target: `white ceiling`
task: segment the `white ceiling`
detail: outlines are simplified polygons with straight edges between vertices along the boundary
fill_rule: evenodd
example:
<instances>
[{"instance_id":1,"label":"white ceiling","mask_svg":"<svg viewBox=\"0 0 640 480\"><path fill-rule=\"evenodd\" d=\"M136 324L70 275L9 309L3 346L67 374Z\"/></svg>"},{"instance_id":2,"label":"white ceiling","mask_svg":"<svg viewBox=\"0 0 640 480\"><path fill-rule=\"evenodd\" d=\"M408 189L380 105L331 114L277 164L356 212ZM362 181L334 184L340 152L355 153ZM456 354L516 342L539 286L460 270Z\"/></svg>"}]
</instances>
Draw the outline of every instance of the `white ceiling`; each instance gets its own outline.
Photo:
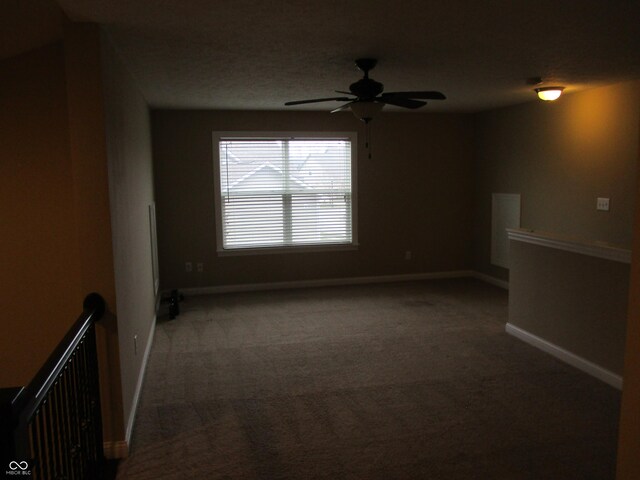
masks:
<instances>
[{"instance_id":1,"label":"white ceiling","mask_svg":"<svg viewBox=\"0 0 640 480\"><path fill-rule=\"evenodd\" d=\"M420 111L476 111L533 100L533 93L526 79L538 75L548 84L566 85L566 92L640 78L640 0L400 0L396 2L377 0L57 0L71 20L102 23L152 107L235 109L304 109L329 110L340 105L334 102L315 104L305 107L283 107L284 101L333 96L336 89L344 90L361 76L352 61L365 55L380 59L371 77L385 84L386 91L413 90L441 90L449 99L431 103Z\"/></svg>"}]
</instances>

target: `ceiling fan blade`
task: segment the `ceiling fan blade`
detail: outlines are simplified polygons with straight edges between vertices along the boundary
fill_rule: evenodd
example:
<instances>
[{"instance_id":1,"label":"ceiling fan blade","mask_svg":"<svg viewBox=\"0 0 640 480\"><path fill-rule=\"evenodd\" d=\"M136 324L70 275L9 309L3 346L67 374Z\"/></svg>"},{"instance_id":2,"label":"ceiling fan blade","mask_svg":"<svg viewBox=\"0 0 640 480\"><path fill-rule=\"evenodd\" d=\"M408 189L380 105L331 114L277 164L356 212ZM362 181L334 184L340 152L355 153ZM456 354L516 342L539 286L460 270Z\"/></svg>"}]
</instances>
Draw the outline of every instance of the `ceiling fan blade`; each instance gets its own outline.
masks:
<instances>
[{"instance_id":1,"label":"ceiling fan blade","mask_svg":"<svg viewBox=\"0 0 640 480\"><path fill-rule=\"evenodd\" d=\"M335 90L336 93L346 94L349 95L354 95L350 92L344 91Z\"/></svg>"},{"instance_id":2,"label":"ceiling fan blade","mask_svg":"<svg viewBox=\"0 0 640 480\"><path fill-rule=\"evenodd\" d=\"M347 103L331 111L330 113L334 113L342 111L348 109L353 102L354 101Z\"/></svg>"},{"instance_id":3,"label":"ceiling fan blade","mask_svg":"<svg viewBox=\"0 0 640 480\"><path fill-rule=\"evenodd\" d=\"M283 105L287 106L298 105L302 104L315 103L329 101L351 101L355 98L341 97L331 97L329 98L324 98L294 101L287 102Z\"/></svg>"},{"instance_id":4,"label":"ceiling fan blade","mask_svg":"<svg viewBox=\"0 0 640 480\"><path fill-rule=\"evenodd\" d=\"M408 91L404 92L386 92L380 96L385 97L407 98L416 99L441 100L445 100L446 96L440 92L436 91Z\"/></svg>"},{"instance_id":5,"label":"ceiling fan blade","mask_svg":"<svg viewBox=\"0 0 640 480\"><path fill-rule=\"evenodd\" d=\"M381 103L387 104L413 109L419 108L427 104L427 102L412 99L408 98L396 97L393 96L389 97L378 97L374 100Z\"/></svg>"}]
</instances>

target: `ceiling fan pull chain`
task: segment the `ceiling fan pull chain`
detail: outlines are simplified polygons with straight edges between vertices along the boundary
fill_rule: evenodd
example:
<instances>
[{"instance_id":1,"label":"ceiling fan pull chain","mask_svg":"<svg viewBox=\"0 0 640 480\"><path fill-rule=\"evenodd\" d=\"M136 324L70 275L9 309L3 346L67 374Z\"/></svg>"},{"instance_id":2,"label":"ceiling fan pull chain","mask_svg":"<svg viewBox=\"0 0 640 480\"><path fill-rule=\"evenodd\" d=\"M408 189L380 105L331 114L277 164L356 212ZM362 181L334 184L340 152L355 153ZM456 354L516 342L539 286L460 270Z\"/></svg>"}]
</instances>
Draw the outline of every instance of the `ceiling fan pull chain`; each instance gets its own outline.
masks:
<instances>
[{"instance_id":1,"label":"ceiling fan pull chain","mask_svg":"<svg viewBox=\"0 0 640 480\"><path fill-rule=\"evenodd\" d=\"M372 151L371 144L371 129L370 122L366 122L365 125L365 146L368 150L368 158L370 159L372 158L371 149Z\"/></svg>"}]
</instances>

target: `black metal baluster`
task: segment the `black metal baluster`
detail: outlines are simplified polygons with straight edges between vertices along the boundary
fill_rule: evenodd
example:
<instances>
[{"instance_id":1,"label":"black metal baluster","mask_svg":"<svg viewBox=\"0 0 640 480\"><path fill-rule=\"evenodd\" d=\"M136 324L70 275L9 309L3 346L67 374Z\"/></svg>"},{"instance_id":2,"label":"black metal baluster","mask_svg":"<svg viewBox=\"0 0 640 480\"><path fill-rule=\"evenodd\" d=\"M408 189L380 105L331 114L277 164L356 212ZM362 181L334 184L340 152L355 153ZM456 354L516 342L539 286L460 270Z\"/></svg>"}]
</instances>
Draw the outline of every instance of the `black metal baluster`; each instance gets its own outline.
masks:
<instances>
[{"instance_id":1,"label":"black metal baluster","mask_svg":"<svg viewBox=\"0 0 640 480\"><path fill-rule=\"evenodd\" d=\"M63 371L58 379L55 383L51 393L53 405L55 405L54 418L55 429L54 434L56 439L57 467L57 478L62 480L65 476L65 456L64 452L65 448L65 440L63 430L63 407L62 384L64 369Z\"/></svg>"},{"instance_id":2,"label":"black metal baluster","mask_svg":"<svg viewBox=\"0 0 640 480\"><path fill-rule=\"evenodd\" d=\"M78 385L77 382L77 359L74 351L74 355L71 357L69 365L70 369L70 384L71 386L69 399L71 407L70 423L71 431L71 443L70 454L72 465L73 478L82 479L82 473L80 465L78 461L78 447L80 440L80 431L77 392Z\"/></svg>"},{"instance_id":3,"label":"black metal baluster","mask_svg":"<svg viewBox=\"0 0 640 480\"><path fill-rule=\"evenodd\" d=\"M47 431L47 440L49 451L49 457L50 475L52 479L57 479L59 466L58 461L58 440L56 436L56 430L54 422L55 410L55 404L53 400L53 384L45 394L46 401L45 416L45 423Z\"/></svg>"},{"instance_id":4,"label":"black metal baluster","mask_svg":"<svg viewBox=\"0 0 640 480\"><path fill-rule=\"evenodd\" d=\"M104 459L101 418L98 363L94 323L104 314L104 301L98 294L91 294L84 299L83 312L29 385L15 390L6 407L3 399L3 412L8 411L8 420L2 424L2 438L7 438L9 452L21 461L29 459L33 479L49 480L83 480L97 477Z\"/></svg>"},{"instance_id":5,"label":"black metal baluster","mask_svg":"<svg viewBox=\"0 0 640 480\"><path fill-rule=\"evenodd\" d=\"M57 404L55 400L55 392L57 381L55 381L47 393L48 404L49 404L47 416L47 423L49 432L49 436L51 439L51 454L52 478L58 480L60 477L60 447L57 422Z\"/></svg>"},{"instance_id":6,"label":"black metal baluster","mask_svg":"<svg viewBox=\"0 0 640 480\"><path fill-rule=\"evenodd\" d=\"M57 444L54 432L54 427L52 422L53 410L54 406L51 401L51 396L49 391L46 395L43 411L46 433L48 456L48 461L50 473L50 478L55 479L57 476Z\"/></svg>"},{"instance_id":7,"label":"black metal baluster","mask_svg":"<svg viewBox=\"0 0 640 480\"><path fill-rule=\"evenodd\" d=\"M73 373L71 366L68 362L65 368L65 400L67 413L65 421L67 442L65 455L67 459L68 467L67 474L69 479L77 478L75 477L73 458L71 454L73 447L73 407L72 403L73 385L72 381Z\"/></svg>"},{"instance_id":8,"label":"black metal baluster","mask_svg":"<svg viewBox=\"0 0 640 480\"><path fill-rule=\"evenodd\" d=\"M88 468L88 456L87 433L88 423L86 383L86 379L87 375L85 357L85 338L84 336L77 349L78 369L79 396L80 418L80 431L81 435L80 442L80 458L83 472L87 472Z\"/></svg>"},{"instance_id":9,"label":"black metal baluster","mask_svg":"<svg viewBox=\"0 0 640 480\"><path fill-rule=\"evenodd\" d=\"M61 431L61 451L63 462L63 475L65 479L70 478L70 462L67 453L70 445L68 423L69 414L67 394L68 372L68 366L65 366L61 374L59 394L60 398Z\"/></svg>"},{"instance_id":10,"label":"black metal baluster","mask_svg":"<svg viewBox=\"0 0 640 480\"><path fill-rule=\"evenodd\" d=\"M76 369L76 377L77 387L76 392L78 403L78 417L79 434L77 446L78 461L80 470L85 475L87 470L86 457L85 451L86 447L85 434L86 424L84 402L84 375L85 377L83 352L84 336L76 349L75 355Z\"/></svg>"},{"instance_id":11,"label":"black metal baluster","mask_svg":"<svg viewBox=\"0 0 640 480\"><path fill-rule=\"evenodd\" d=\"M40 456L39 461L40 467L40 471L43 479L47 479L50 478L47 458L48 454L46 440L46 428L44 424L44 420L42 410L46 405L42 405L37 414L38 428L38 432L40 440Z\"/></svg>"},{"instance_id":12,"label":"black metal baluster","mask_svg":"<svg viewBox=\"0 0 640 480\"><path fill-rule=\"evenodd\" d=\"M89 448L90 469L94 469L97 468L98 453L98 446L95 435L95 431L97 422L95 421L96 415L94 404L95 404L94 397L95 392L93 382L95 376L90 374L93 370L93 364L91 360L93 352L89 338L88 336L85 342L86 363L88 376L86 385L87 389L87 413L88 421L87 440Z\"/></svg>"},{"instance_id":13,"label":"black metal baluster","mask_svg":"<svg viewBox=\"0 0 640 480\"><path fill-rule=\"evenodd\" d=\"M43 478L40 474L40 465L41 437L38 432L37 424L38 423L34 421L28 426L29 430L30 444L30 448L32 464L31 466L32 476L34 479Z\"/></svg>"},{"instance_id":14,"label":"black metal baluster","mask_svg":"<svg viewBox=\"0 0 640 480\"><path fill-rule=\"evenodd\" d=\"M88 336L88 345L90 352L89 360L90 364L90 372L94 372L91 378L91 416L93 420L93 432L92 436L95 447L94 466L96 470L101 470L104 458L102 421L102 416L100 396L98 355L95 324L92 324Z\"/></svg>"}]
</instances>

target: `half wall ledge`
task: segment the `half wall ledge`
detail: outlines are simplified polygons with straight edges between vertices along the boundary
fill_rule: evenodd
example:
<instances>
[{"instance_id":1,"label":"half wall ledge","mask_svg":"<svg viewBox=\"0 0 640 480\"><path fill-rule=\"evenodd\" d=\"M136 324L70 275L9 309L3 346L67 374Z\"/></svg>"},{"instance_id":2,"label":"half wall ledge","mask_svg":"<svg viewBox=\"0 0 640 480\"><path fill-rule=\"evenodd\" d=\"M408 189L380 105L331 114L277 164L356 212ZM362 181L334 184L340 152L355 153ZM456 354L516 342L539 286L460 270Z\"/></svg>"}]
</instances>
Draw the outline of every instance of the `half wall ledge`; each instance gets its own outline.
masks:
<instances>
[{"instance_id":1,"label":"half wall ledge","mask_svg":"<svg viewBox=\"0 0 640 480\"><path fill-rule=\"evenodd\" d=\"M508 239L548 247L571 252L628 264L631 264L631 251L605 242L589 242L558 234L537 231L525 229L511 229L507 228Z\"/></svg>"},{"instance_id":2,"label":"half wall ledge","mask_svg":"<svg viewBox=\"0 0 640 480\"><path fill-rule=\"evenodd\" d=\"M517 229L508 229L510 270L509 309L506 332L617 388L622 385L631 252L629 250L605 243L583 241L561 235Z\"/></svg>"}]
</instances>

